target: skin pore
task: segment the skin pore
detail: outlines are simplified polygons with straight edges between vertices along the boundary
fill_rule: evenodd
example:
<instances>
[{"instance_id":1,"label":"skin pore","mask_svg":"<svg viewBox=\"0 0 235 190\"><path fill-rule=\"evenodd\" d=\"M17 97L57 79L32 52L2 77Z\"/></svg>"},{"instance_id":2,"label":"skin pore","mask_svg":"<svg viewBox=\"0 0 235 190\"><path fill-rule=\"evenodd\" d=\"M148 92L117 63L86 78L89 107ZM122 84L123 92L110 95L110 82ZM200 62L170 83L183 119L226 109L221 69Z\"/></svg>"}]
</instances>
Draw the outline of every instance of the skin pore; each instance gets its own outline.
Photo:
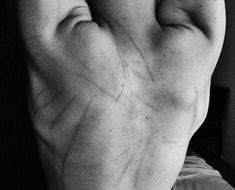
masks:
<instances>
[{"instance_id":1,"label":"skin pore","mask_svg":"<svg viewBox=\"0 0 235 190\"><path fill-rule=\"evenodd\" d=\"M29 98L31 116L39 142L39 149L51 189L76 190L169 190L173 185L182 167L190 138L200 126L206 116L209 99L210 80L220 54L223 42L225 29L225 9L223 0L135 0L65 0L19 0L19 20L27 52L28 71L30 76L31 86Z\"/></svg>"}]
</instances>

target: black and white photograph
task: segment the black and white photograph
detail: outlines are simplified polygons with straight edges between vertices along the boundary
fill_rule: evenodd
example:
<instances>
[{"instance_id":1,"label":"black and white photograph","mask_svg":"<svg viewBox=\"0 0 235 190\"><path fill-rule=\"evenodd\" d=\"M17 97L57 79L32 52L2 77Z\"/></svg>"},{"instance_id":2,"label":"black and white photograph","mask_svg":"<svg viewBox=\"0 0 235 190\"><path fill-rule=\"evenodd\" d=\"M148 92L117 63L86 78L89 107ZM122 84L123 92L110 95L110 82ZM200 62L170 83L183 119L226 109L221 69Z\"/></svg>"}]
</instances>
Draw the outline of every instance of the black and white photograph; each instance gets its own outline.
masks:
<instances>
[{"instance_id":1,"label":"black and white photograph","mask_svg":"<svg viewBox=\"0 0 235 190\"><path fill-rule=\"evenodd\" d=\"M0 110L0 152L1 168L0 189L5 190L235 190L235 0L0 0Z\"/></svg>"}]
</instances>

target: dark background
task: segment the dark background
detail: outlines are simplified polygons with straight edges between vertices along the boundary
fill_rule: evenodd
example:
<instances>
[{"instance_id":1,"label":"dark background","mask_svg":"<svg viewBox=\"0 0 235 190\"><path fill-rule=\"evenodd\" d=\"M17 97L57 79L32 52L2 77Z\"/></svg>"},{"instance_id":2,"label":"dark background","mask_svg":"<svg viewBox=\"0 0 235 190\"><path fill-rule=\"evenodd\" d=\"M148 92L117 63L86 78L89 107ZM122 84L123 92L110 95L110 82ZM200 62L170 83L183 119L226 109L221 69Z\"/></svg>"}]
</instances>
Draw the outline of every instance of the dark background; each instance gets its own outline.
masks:
<instances>
[{"instance_id":1,"label":"dark background","mask_svg":"<svg viewBox=\"0 0 235 190\"><path fill-rule=\"evenodd\" d=\"M0 7L0 73L1 78L0 83L0 107L1 111L0 118L0 156L1 162L0 171L3 177L0 178L0 189L9 190L13 189L18 190L42 190L46 189L44 176L42 172L42 169L37 150L35 136L28 116L27 105L27 95L28 77L26 71L26 66L23 60L24 49L19 36L19 29L17 24L16 15L17 0L0 0Z\"/></svg>"}]
</instances>

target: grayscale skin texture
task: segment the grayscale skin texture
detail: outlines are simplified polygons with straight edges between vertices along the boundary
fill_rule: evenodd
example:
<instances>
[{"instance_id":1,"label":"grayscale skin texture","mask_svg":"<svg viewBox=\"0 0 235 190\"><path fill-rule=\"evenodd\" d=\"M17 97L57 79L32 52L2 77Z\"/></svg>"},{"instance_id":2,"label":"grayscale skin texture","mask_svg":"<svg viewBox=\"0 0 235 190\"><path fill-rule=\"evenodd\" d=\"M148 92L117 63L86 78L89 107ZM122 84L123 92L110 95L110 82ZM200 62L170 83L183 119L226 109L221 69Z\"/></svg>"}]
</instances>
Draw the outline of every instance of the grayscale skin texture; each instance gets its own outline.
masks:
<instances>
[{"instance_id":1,"label":"grayscale skin texture","mask_svg":"<svg viewBox=\"0 0 235 190\"><path fill-rule=\"evenodd\" d=\"M224 39L225 27L225 9L224 0L90 0L19 0L19 18L22 34L27 50L26 58L30 80L29 98L31 118L37 135L40 154L50 186L52 190L169 190L174 183L182 167L189 141L192 136L199 127L205 118L208 107L211 76L218 60Z\"/></svg>"}]
</instances>

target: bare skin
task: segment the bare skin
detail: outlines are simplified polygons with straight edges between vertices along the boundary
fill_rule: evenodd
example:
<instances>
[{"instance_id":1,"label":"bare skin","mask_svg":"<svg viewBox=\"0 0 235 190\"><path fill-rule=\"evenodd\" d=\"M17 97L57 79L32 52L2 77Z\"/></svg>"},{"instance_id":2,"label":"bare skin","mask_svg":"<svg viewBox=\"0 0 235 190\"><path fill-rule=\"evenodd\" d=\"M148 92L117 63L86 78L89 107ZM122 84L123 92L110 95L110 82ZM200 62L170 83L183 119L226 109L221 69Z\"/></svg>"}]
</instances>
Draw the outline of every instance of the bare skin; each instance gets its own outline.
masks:
<instances>
[{"instance_id":1,"label":"bare skin","mask_svg":"<svg viewBox=\"0 0 235 190\"><path fill-rule=\"evenodd\" d=\"M190 138L200 126L206 116L209 98L210 80L220 54L223 42L225 29L225 9L223 0L91 0L87 1L81 0L19 0L19 6L20 22L24 41L28 50L27 61L28 61L31 86L29 97L30 103L31 116L38 137L40 151L51 189L76 190L169 190L174 183L181 169Z\"/></svg>"}]
</instances>

